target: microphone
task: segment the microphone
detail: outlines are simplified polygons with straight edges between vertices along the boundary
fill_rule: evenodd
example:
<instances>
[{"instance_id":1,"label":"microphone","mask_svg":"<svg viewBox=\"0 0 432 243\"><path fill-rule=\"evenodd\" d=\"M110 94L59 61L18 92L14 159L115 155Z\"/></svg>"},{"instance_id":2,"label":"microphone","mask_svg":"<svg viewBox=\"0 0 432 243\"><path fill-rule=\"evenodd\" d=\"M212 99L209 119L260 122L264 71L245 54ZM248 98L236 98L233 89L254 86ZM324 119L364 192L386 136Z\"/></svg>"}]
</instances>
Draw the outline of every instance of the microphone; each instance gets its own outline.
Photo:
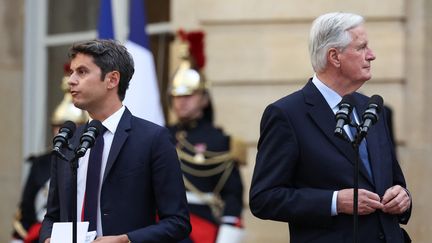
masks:
<instances>
[{"instance_id":1,"label":"microphone","mask_svg":"<svg viewBox=\"0 0 432 243\"><path fill-rule=\"evenodd\" d=\"M83 157L88 149L92 147L94 144L97 137L102 129L103 126L101 122L97 120L92 120L88 125L87 129L86 130L81 136L80 140L80 144L75 151L77 158Z\"/></svg>"},{"instance_id":2,"label":"microphone","mask_svg":"<svg viewBox=\"0 0 432 243\"><path fill-rule=\"evenodd\" d=\"M368 103L368 107L367 108L363 114L362 117L363 122L360 127L360 136L364 137L367 133L371 126L375 124L378 120L378 115L380 112L383 106L383 99L381 96L377 95L373 95L370 99Z\"/></svg>"},{"instance_id":3,"label":"microphone","mask_svg":"<svg viewBox=\"0 0 432 243\"><path fill-rule=\"evenodd\" d=\"M58 134L53 138L53 147L52 152L56 153L60 158L66 159L64 155L61 153L60 149L63 147L68 145L68 141L73 135L75 131L76 127L75 123L71 121L66 121L59 130Z\"/></svg>"},{"instance_id":4,"label":"microphone","mask_svg":"<svg viewBox=\"0 0 432 243\"><path fill-rule=\"evenodd\" d=\"M346 94L342 99L338 106L339 106L339 110L337 111L335 116L336 120L336 127L334 132L335 136L339 137L344 139L345 137L343 131L343 126L350 123L350 113L352 113L354 100L352 95L350 94Z\"/></svg>"}]
</instances>

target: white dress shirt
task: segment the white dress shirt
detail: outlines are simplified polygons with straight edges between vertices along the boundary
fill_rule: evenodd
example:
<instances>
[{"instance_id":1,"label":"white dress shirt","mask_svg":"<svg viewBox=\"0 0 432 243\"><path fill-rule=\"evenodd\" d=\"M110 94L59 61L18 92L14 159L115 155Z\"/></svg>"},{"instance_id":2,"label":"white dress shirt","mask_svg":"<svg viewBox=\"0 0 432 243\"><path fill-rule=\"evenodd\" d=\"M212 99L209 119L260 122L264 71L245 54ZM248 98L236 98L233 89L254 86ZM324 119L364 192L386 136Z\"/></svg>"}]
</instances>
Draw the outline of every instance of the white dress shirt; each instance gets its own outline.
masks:
<instances>
[{"instance_id":1,"label":"white dress shirt","mask_svg":"<svg viewBox=\"0 0 432 243\"><path fill-rule=\"evenodd\" d=\"M312 79L313 84L317 87L319 91L324 97L329 106L332 110L335 115L338 110L339 110L338 104L341 102L342 98L338 93L327 86L321 81L318 78L315 73ZM338 191L334 191L332 199L331 210L331 215L333 216L337 215L337 199ZM353 140L353 136L350 130L348 125L344 125L344 130L351 140L352 142ZM352 112L356 121L355 121L358 125L358 118L354 108Z\"/></svg>"},{"instance_id":2,"label":"white dress shirt","mask_svg":"<svg viewBox=\"0 0 432 243\"><path fill-rule=\"evenodd\" d=\"M102 156L101 173L99 187L99 192L97 218L97 236L102 236L102 229L100 209L100 194L104 172L106 166L109 153L117 127L123 114L126 108L123 105L119 110L114 113L102 122L103 126L108 130L103 134L104 140L104 147ZM83 157L79 159L79 165L77 177L78 177L77 186L77 221L80 222L83 208L84 198L86 185L87 173L88 162L91 149L89 149Z\"/></svg>"}]
</instances>

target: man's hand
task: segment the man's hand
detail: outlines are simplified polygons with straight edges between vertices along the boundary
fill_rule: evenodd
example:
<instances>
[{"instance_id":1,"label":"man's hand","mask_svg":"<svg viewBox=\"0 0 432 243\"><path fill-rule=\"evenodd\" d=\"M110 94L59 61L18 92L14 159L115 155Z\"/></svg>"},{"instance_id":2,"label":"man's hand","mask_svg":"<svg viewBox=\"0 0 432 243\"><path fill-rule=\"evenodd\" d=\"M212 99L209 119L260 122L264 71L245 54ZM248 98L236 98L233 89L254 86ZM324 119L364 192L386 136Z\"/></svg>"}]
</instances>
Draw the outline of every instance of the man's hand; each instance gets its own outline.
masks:
<instances>
[{"instance_id":1,"label":"man's hand","mask_svg":"<svg viewBox=\"0 0 432 243\"><path fill-rule=\"evenodd\" d=\"M382 211L389 214L401 214L408 210L409 206L410 208L411 200L407 191L402 187L400 185L396 185L392 187L386 190L386 191L381 202L383 204L383 208Z\"/></svg>"},{"instance_id":2,"label":"man's hand","mask_svg":"<svg viewBox=\"0 0 432 243\"><path fill-rule=\"evenodd\" d=\"M43 242L46 243L50 243L50 238L48 238Z\"/></svg>"},{"instance_id":3,"label":"man's hand","mask_svg":"<svg viewBox=\"0 0 432 243\"><path fill-rule=\"evenodd\" d=\"M358 215L366 215L370 214L374 212L378 209L382 209L384 207L380 200L380 196L375 193L368 191L364 189L358 189ZM337 213L353 214L353 207L354 203L353 201L354 189L344 189L339 191L337 198Z\"/></svg>"},{"instance_id":4,"label":"man's hand","mask_svg":"<svg viewBox=\"0 0 432 243\"><path fill-rule=\"evenodd\" d=\"M121 235L115 236L107 236L99 237L92 242L103 243L128 243L130 242L128 236L125 234Z\"/></svg>"}]
</instances>

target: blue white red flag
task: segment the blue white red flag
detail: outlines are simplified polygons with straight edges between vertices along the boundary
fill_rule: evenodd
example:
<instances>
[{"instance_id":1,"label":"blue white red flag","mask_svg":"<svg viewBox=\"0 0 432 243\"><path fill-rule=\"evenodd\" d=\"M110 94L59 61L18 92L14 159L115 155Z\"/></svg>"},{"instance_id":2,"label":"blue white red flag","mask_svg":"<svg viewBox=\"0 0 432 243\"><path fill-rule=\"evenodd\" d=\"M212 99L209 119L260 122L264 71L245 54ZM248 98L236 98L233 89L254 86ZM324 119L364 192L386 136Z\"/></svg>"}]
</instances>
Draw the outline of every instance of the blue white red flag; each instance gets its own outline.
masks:
<instances>
[{"instance_id":1,"label":"blue white red flag","mask_svg":"<svg viewBox=\"0 0 432 243\"><path fill-rule=\"evenodd\" d=\"M129 35L125 45L133 57L135 65L135 72L131 80L123 103L134 115L163 126L165 122L161 105L158 84L156 76L153 56L149 48L149 39L146 32L146 18L143 0L130 0L129 25ZM99 24L98 28L99 38L104 39L115 39L115 34L113 16L113 9L112 0L101 0L101 10L99 18Z\"/></svg>"}]
</instances>

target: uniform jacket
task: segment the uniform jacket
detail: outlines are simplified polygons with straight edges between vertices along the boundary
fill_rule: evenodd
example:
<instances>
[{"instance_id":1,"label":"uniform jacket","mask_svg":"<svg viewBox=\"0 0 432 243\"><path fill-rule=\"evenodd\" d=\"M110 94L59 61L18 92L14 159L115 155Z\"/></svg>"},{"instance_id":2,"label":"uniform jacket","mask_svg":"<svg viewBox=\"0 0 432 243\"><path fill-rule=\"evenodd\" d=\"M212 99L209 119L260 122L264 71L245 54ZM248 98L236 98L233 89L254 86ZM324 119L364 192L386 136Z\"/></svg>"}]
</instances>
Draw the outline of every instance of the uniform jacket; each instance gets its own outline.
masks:
<instances>
[{"instance_id":1,"label":"uniform jacket","mask_svg":"<svg viewBox=\"0 0 432 243\"><path fill-rule=\"evenodd\" d=\"M210 122L204 119L201 119L186 126L175 126L168 128L175 137L177 132L183 132L187 141L193 145L198 146L204 146L206 150L214 152L223 152L228 153L230 150L230 137L225 135L222 130L217 128ZM228 216L241 217L243 202L242 196L243 194L243 187L238 167L236 163L230 175L221 192L220 191L221 197L225 205L221 216ZM198 189L204 193L212 193L220 178L221 174L207 177L199 177L184 173L184 176ZM189 204L189 206L191 213L199 216L213 223L218 224L219 219L214 218L209 207L206 205ZM186 161L181 161L188 166L198 170L207 170L216 166L206 165L198 165L189 163ZM185 148L180 148L185 152L194 155L193 152Z\"/></svg>"},{"instance_id":2,"label":"uniform jacket","mask_svg":"<svg viewBox=\"0 0 432 243\"><path fill-rule=\"evenodd\" d=\"M19 208L19 213L20 217L16 219L27 232L27 238L31 237L32 232L31 228L41 223L42 218L46 210L47 188L47 184L49 180L51 160L51 152L47 152L37 156L33 156L28 159L29 163L31 163L31 168L24 187ZM21 238L17 231L14 231L14 238ZM35 233L36 242L37 242L38 235Z\"/></svg>"},{"instance_id":3,"label":"uniform jacket","mask_svg":"<svg viewBox=\"0 0 432 243\"><path fill-rule=\"evenodd\" d=\"M127 233L129 238L132 242L175 242L186 237L191 229L185 196L185 191L182 181L178 158L171 137L166 129L144 120L135 117L126 109L118 125L109 154L101 188L100 203L102 221L103 235L117 235ZM71 189L71 171L69 163L61 160L56 160L52 162L51 173L51 179L47 213L43 222L40 241L50 236L53 222L62 221L71 221L70 207ZM84 128L80 127L72 139L75 148ZM69 157L73 156L69 152Z\"/></svg>"},{"instance_id":4,"label":"uniform jacket","mask_svg":"<svg viewBox=\"0 0 432 243\"><path fill-rule=\"evenodd\" d=\"M355 152L350 143L334 136L335 124L335 115L315 85L310 80L304 88L269 105L264 112L260 127L261 132L258 144L258 150L250 193L250 206L253 214L260 218L288 222L290 230L290 239L292 243L303 242L353 242L353 215L340 214L336 216L331 216L331 205L333 192L339 190L353 187L353 170L356 158ZM377 193L381 198L387 189L394 185L406 186L404 177L395 155L385 118L381 118L369 131L366 138L373 175L373 179L369 177L362 163L360 164L359 187ZM406 214L397 216L386 214L380 211L364 216L359 216L359 228L360 242L385 242L398 243L402 242L402 231L398 223L407 223L410 215L410 209ZM363 114L369 98L355 92L356 109L358 114ZM385 116L384 112L379 116Z\"/></svg>"}]
</instances>

